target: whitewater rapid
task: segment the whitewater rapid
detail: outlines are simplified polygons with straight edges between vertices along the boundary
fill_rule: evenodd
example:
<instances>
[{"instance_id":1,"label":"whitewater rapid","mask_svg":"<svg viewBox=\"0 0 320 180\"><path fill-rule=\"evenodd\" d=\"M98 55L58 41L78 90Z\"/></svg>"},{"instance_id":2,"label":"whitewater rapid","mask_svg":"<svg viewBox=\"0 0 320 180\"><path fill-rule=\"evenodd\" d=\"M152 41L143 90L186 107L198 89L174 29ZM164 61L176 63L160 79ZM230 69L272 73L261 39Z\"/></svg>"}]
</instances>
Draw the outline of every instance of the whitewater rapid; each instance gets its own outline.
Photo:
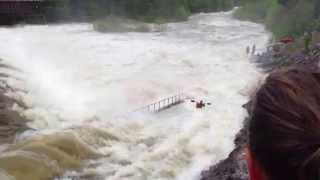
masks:
<instances>
[{"instance_id":1,"label":"whitewater rapid","mask_svg":"<svg viewBox=\"0 0 320 180\"><path fill-rule=\"evenodd\" d=\"M36 130L25 131L17 140L17 146L0 155L0 159L15 156L23 151L23 157L28 156L35 158L47 168L48 174L62 174L59 179L66 179L74 177L85 179L128 180L198 180L202 170L226 157L233 148L234 135L240 128L246 113L242 106L247 100L246 90L261 74L250 61L245 52L246 46L255 44L259 48L265 47L269 37L263 26L249 22L239 21L232 18L231 12L224 13L198 14L193 16L185 22L167 24L163 31L148 33L96 33L90 24L75 24L40 26L24 26L12 28L0 28L0 60L20 70L16 71L2 68L0 71L11 75L4 80L16 90L8 94L28 105L27 109L15 108L31 120L28 125ZM188 102L159 113L141 113L129 114L133 110L168 96L181 92L213 104L209 107L202 110L195 109L193 104ZM61 155L73 158L79 157L80 168L73 169L61 162ZM67 151L64 147L72 142L88 153L84 155L79 152ZM48 146L64 152L53 156L44 149ZM14 170L6 171L6 166L2 167L0 162L0 173L13 176ZM95 154L95 158L90 158L87 154Z\"/></svg>"}]
</instances>

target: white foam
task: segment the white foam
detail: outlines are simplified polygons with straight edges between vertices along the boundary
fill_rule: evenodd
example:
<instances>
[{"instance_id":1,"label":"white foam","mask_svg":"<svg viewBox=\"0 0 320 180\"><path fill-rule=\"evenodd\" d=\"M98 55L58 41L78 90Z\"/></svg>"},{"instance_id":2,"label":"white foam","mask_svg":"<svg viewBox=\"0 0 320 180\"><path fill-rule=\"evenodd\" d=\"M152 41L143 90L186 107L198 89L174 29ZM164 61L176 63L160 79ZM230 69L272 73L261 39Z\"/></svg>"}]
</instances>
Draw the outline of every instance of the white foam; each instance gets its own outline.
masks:
<instances>
[{"instance_id":1,"label":"white foam","mask_svg":"<svg viewBox=\"0 0 320 180\"><path fill-rule=\"evenodd\" d=\"M233 147L233 137L240 127L243 119L246 114L241 106L248 99L239 92L260 74L250 62L245 54L246 46L254 44L258 47L264 47L268 39L268 35L262 26L252 23L232 19L230 12L194 15L188 22L169 24L167 31L156 33L143 33L103 34L92 31L92 25L83 24L44 26L28 26L13 28L0 28L0 41L7 42L0 44L0 57L7 63L23 71L13 73L24 78L21 82L11 84L18 89L25 89L28 93L16 92L31 108L22 113L35 120L30 125L44 132L52 130L56 131L72 126L92 126L102 129L117 129L112 132L123 138L99 149L102 153L109 154L108 158L98 160L98 168L87 168L87 172L93 172L104 175L107 180L116 179L151 179L155 180L168 179L189 180L197 179L201 170L227 156ZM172 95L179 91L210 101L214 105L204 110L197 110L190 104L179 106L156 115L137 115L121 120L112 118L113 116L130 111L160 98ZM107 166L112 172L106 171Z\"/></svg>"}]
</instances>

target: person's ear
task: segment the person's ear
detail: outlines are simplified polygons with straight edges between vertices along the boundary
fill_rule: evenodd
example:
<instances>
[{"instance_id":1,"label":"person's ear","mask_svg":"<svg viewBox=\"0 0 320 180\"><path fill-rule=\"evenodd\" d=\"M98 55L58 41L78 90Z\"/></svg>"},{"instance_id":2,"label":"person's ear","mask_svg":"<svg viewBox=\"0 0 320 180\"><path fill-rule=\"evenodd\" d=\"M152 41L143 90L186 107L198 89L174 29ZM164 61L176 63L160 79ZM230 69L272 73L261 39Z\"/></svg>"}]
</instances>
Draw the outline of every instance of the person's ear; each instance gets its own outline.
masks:
<instances>
[{"instance_id":1,"label":"person's ear","mask_svg":"<svg viewBox=\"0 0 320 180\"><path fill-rule=\"evenodd\" d=\"M252 154L249 148L246 148L245 152L246 154L246 158L248 169L249 176L249 180L267 180L264 178L264 174L260 166L256 161L252 155Z\"/></svg>"}]
</instances>

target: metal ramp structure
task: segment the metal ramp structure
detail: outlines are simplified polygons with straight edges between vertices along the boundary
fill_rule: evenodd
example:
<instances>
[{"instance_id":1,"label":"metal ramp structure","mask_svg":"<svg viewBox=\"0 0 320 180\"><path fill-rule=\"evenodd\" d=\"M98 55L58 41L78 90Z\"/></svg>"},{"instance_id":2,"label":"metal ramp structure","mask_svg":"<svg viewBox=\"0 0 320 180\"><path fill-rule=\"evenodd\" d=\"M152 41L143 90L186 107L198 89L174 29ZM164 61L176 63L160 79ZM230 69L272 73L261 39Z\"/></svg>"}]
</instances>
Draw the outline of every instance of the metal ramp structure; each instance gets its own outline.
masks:
<instances>
[{"instance_id":1,"label":"metal ramp structure","mask_svg":"<svg viewBox=\"0 0 320 180\"><path fill-rule=\"evenodd\" d=\"M186 102L184 101L191 98L191 97L184 95L186 94L180 93L179 94L165 98L150 104L132 111L132 113L139 112L147 112L154 113L159 112L163 110L167 109L180 104L184 102Z\"/></svg>"},{"instance_id":2,"label":"metal ramp structure","mask_svg":"<svg viewBox=\"0 0 320 180\"><path fill-rule=\"evenodd\" d=\"M178 105L183 103L187 100L191 99L193 98L182 93L180 93L175 95L174 95L160 100L155 102L139 108L121 115L118 115L114 117L117 118L125 118L132 115L136 113L157 113L170 108Z\"/></svg>"}]
</instances>

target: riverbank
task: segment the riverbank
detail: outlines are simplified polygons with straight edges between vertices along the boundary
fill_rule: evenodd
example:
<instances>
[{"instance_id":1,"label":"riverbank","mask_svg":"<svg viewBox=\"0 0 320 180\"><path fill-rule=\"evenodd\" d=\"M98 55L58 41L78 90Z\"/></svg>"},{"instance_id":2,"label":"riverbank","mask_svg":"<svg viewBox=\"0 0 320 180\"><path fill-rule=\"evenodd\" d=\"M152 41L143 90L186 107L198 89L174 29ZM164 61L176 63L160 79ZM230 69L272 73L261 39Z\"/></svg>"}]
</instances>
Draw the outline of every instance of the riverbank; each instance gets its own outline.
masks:
<instances>
[{"instance_id":1,"label":"riverbank","mask_svg":"<svg viewBox=\"0 0 320 180\"><path fill-rule=\"evenodd\" d=\"M320 32L313 32L313 40L310 46L310 51L306 52L303 48L303 39L296 40L298 41L292 44L285 45L279 52L275 53L271 51L264 53L254 58L254 61L260 69L263 69L267 74L275 70L293 67L297 68L301 68L313 70L317 69L318 67L320 56Z\"/></svg>"},{"instance_id":2,"label":"riverbank","mask_svg":"<svg viewBox=\"0 0 320 180\"><path fill-rule=\"evenodd\" d=\"M245 158L245 148L248 142L248 125L249 117L247 117L243 123L243 127L237 134L234 141L235 147L233 151L229 154L228 158L227 158L212 166L207 170L203 171L201 174L201 179L199 180L248 180L249 176L248 178L247 166Z\"/></svg>"},{"instance_id":3,"label":"riverbank","mask_svg":"<svg viewBox=\"0 0 320 180\"><path fill-rule=\"evenodd\" d=\"M217 164L212 166L207 170L202 172L201 176L201 180L247 180L248 176L247 167L245 157L245 149L248 143L248 124L250 117L250 113L251 105L250 101L246 104L242 106L248 111L249 116L244 120L243 127L238 133L235 138L234 142L235 148L226 159L221 161ZM280 53L275 54L274 52L270 51L262 54L253 58L253 62L263 71L268 74L272 72L288 68L301 68L309 70L319 70L320 58L320 46L319 42L314 42L308 53L306 53L303 49L290 53L285 50Z\"/></svg>"}]
</instances>

